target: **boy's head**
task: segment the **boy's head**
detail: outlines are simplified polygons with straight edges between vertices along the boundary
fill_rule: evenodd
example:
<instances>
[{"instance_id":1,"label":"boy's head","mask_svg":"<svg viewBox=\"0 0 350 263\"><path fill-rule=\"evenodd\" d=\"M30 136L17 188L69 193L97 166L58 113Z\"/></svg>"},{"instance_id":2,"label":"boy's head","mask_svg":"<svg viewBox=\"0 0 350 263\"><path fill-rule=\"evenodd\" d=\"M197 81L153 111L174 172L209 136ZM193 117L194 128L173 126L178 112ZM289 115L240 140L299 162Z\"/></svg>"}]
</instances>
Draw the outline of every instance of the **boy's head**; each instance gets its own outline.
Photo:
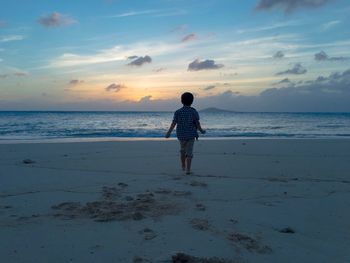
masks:
<instances>
[{"instance_id":1,"label":"boy's head","mask_svg":"<svg viewBox=\"0 0 350 263\"><path fill-rule=\"evenodd\" d=\"M193 102L194 98L193 94L189 92L186 92L182 94L181 99L182 104L186 106L191 106Z\"/></svg>"}]
</instances>

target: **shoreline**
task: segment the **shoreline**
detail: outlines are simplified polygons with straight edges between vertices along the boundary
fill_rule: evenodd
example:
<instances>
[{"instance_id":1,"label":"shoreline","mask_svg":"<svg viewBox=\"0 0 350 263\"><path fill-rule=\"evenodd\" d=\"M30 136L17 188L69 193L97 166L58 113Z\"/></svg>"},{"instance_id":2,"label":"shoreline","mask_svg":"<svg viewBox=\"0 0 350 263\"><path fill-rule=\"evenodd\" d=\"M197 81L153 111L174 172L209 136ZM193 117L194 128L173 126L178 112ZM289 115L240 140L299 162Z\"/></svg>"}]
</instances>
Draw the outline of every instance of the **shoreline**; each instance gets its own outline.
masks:
<instances>
[{"instance_id":1,"label":"shoreline","mask_svg":"<svg viewBox=\"0 0 350 263\"><path fill-rule=\"evenodd\" d=\"M41 139L0 139L0 145L15 144L48 144L71 143L83 143L106 142L122 142L153 141L172 141L178 139L173 137L166 139L162 137L102 137L100 138L63 138ZM335 137L314 137L312 138L308 137L302 138L304 137L200 137L199 141L231 141L247 140L251 141L268 140L304 140L319 140L323 141L328 140L346 140L344 141L350 140L350 136L339 136Z\"/></svg>"}]
</instances>

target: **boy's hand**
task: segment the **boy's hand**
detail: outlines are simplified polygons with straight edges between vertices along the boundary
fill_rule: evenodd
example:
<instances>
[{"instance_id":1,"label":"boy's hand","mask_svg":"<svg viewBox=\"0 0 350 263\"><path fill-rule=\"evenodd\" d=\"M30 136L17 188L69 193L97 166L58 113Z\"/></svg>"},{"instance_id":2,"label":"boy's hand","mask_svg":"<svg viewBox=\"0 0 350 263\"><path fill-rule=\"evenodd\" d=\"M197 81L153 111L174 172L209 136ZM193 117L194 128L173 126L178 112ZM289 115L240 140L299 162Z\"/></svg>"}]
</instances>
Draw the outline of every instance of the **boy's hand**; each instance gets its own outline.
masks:
<instances>
[{"instance_id":1,"label":"boy's hand","mask_svg":"<svg viewBox=\"0 0 350 263\"><path fill-rule=\"evenodd\" d=\"M206 130L201 130L200 132L203 134L207 133L206 132Z\"/></svg>"},{"instance_id":2,"label":"boy's hand","mask_svg":"<svg viewBox=\"0 0 350 263\"><path fill-rule=\"evenodd\" d=\"M165 138L169 138L171 134L169 131L165 134Z\"/></svg>"}]
</instances>

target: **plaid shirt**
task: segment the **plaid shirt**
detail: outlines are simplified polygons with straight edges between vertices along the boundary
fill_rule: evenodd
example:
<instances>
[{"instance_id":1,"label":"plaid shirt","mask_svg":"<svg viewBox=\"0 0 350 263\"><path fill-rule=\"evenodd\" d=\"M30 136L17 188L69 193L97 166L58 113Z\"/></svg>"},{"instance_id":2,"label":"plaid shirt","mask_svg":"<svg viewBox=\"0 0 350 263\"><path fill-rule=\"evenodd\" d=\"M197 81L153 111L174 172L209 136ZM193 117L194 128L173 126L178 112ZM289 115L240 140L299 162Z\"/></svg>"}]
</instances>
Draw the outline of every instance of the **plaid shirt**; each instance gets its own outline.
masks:
<instances>
[{"instance_id":1,"label":"plaid shirt","mask_svg":"<svg viewBox=\"0 0 350 263\"><path fill-rule=\"evenodd\" d=\"M196 122L199 121L199 115L197 111L193 108L189 106L183 106L183 107L177 110L174 114L173 122L177 124L176 130L177 138L180 140L186 140L193 139L198 137Z\"/></svg>"}]
</instances>

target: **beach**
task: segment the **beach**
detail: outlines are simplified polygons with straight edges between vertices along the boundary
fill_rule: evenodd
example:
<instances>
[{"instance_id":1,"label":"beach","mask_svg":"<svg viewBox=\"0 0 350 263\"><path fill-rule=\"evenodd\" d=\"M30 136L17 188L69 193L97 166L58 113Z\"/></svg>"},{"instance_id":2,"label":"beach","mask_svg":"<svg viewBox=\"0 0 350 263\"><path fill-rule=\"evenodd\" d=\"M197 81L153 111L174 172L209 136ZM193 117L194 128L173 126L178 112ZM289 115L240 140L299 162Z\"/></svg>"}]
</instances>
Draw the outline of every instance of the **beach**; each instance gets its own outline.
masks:
<instances>
[{"instance_id":1,"label":"beach","mask_svg":"<svg viewBox=\"0 0 350 263\"><path fill-rule=\"evenodd\" d=\"M350 262L350 139L226 139L199 140L195 145L192 176L184 175L180 167L178 141L161 139L156 140L50 143L26 143L0 144L0 258L3 263L78 262L193 262L328 262L341 263Z\"/></svg>"}]
</instances>

